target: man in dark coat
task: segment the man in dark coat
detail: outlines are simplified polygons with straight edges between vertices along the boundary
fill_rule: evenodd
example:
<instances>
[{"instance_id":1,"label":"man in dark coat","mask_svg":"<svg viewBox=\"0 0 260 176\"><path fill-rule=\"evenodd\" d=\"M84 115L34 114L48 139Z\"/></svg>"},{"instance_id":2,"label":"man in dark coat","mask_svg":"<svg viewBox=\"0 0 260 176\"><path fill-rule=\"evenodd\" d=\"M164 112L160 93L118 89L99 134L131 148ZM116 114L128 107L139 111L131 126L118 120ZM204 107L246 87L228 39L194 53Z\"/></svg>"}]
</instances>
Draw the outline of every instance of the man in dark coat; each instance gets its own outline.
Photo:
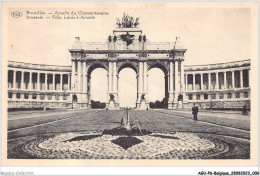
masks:
<instances>
[{"instance_id":1,"label":"man in dark coat","mask_svg":"<svg viewBox=\"0 0 260 176\"><path fill-rule=\"evenodd\" d=\"M194 102L194 106L192 108L192 112L194 120L197 121L198 108Z\"/></svg>"}]
</instances>

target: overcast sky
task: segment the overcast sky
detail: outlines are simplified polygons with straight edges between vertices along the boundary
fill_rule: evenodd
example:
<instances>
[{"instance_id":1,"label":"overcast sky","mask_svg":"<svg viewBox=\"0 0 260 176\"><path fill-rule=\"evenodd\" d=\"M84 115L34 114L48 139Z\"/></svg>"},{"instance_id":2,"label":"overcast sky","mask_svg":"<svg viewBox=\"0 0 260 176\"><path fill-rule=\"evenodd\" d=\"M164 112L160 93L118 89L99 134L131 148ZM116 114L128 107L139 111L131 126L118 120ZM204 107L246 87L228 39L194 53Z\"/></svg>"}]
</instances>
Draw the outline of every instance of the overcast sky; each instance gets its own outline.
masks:
<instances>
[{"instance_id":1,"label":"overcast sky","mask_svg":"<svg viewBox=\"0 0 260 176\"><path fill-rule=\"evenodd\" d=\"M176 36L179 36L184 46L187 50L185 57L185 65L217 63L249 59L250 57L250 10L246 8L175 8L163 5L150 5L145 8L142 6L135 6L130 9L126 5L119 8L115 6L109 6L105 7L102 5L94 9L84 4L81 9L67 9L69 11L73 10L78 11L106 11L110 15L100 16L96 16L96 19L88 20L25 20L26 9L19 9L25 15L21 18L13 18L9 17L8 34L8 60L44 64L71 65L69 49L73 43L76 36L80 37L82 42L105 42L107 38L115 28L116 18L122 18L122 14L125 12L134 17L140 17L140 27L151 42L174 42ZM162 90L155 99L162 99L164 94L162 87L164 79L159 69L158 74L154 74L154 81L149 81L150 89L158 90ZM48 10L42 10L46 12L65 11L66 9L57 9L53 8ZM97 72L97 76L103 75L102 74ZM123 73L127 76L131 71L128 73Z\"/></svg>"}]
</instances>

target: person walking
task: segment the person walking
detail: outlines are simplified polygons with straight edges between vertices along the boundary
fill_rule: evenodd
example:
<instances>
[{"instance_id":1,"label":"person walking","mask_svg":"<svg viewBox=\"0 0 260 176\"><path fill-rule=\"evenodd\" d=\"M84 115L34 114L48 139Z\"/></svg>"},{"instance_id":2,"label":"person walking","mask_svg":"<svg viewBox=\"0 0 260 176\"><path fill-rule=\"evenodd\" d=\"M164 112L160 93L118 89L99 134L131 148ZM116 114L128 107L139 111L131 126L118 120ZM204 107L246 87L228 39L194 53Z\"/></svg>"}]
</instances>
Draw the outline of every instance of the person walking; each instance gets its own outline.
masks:
<instances>
[{"instance_id":1,"label":"person walking","mask_svg":"<svg viewBox=\"0 0 260 176\"><path fill-rule=\"evenodd\" d=\"M194 120L197 121L198 108L194 102L194 106L192 108L192 112Z\"/></svg>"},{"instance_id":2,"label":"person walking","mask_svg":"<svg viewBox=\"0 0 260 176\"><path fill-rule=\"evenodd\" d=\"M245 103L242 110L242 115L248 115L248 111L247 106Z\"/></svg>"}]
</instances>

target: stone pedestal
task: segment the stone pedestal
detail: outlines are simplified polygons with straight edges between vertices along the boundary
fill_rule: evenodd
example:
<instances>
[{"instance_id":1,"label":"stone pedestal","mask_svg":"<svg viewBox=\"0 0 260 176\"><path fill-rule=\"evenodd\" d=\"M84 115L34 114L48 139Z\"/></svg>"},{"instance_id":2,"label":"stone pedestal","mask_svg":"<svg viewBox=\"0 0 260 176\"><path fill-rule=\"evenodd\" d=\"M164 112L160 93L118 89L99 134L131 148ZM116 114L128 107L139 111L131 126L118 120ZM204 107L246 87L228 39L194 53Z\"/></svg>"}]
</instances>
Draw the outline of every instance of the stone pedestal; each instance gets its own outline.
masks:
<instances>
[{"instance_id":1,"label":"stone pedestal","mask_svg":"<svg viewBox=\"0 0 260 176\"><path fill-rule=\"evenodd\" d=\"M114 101L109 101L108 106L107 108L111 110L112 109L116 109L116 106Z\"/></svg>"},{"instance_id":2,"label":"stone pedestal","mask_svg":"<svg viewBox=\"0 0 260 176\"><path fill-rule=\"evenodd\" d=\"M109 96L109 99L106 106L107 109L112 110L119 109L118 98L117 94L115 93L111 93L107 96Z\"/></svg>"},{"instance_id":3,"label":"stone pedestal","mask_svg":"<svg viewBox=\"0 0 260 176\"><path fill-rule=\"evenodd\" d=\"M175 101L173 103L173 109L177 109L178 107L178 103L179 102Z\"/></svg>"},{"instance_id":4,"label":"stone pedestal","mask_svg":"<svg viewBox=\"0 0 260 176\"><path fill-rule=\"evenodd\" d=\"M139 93L138 96L138 98L136 104L136 109L145 110L150 109L149 105L149 101L146 99L149 99L145 97L148 97L147 93L142 93L144 94Z\"/></svg>"},{"instance_id":5,"label":"stone pedestal","mask_svg":"<svg viewBox=\"0 0 260 176\"><path fill-rule=\"evenodd\" d=\"M141 100L140 103L137 104L137 109L141 110L145 110L149 109L149 104L147 104L146 100Z\"/></svg>"},{"instance_id":6,"label":"stone pedestal","mask_svg":"<svg viewBox=\"0 0 260 176\"><path fill-rule=\"evenodd\" d=\"M183 102L182 101L178 101L178 107L176 108L181 109L183 108Z\"/></svg>"},{"instance_id":7,"label":"stone pedestal","mask_svg":"<svg viewBox=\"0 0 260 176\"><path fill-rule=\"evenodd\" d=\"M88 94L86 93L78 92L74 94L77 96L77 101L75 105L75 107L78 107L80 109L84 109L90 106L89 105Z\"/></svg>"},{"instance_id":8,"label":"stone pedestal","mask_svg":"<svg viewBox=\"0 0 260 176\"><path fill-rule=\"evenodd\" d=\"M172 101L169 101L168 104L168 109L174 109L174 105Z\"/></svg>"},{"instance_id":9,"label":"stone pedestal","mask_svg":"<svg viewBox=\"0 0 260 176\"><path fill-rule=\"evenodd\" d=\"M117 102L116 104L114 100L110 100L107 104L107 109L110 110L115 110L119 109Z\"/></svg>"}]
</instances>

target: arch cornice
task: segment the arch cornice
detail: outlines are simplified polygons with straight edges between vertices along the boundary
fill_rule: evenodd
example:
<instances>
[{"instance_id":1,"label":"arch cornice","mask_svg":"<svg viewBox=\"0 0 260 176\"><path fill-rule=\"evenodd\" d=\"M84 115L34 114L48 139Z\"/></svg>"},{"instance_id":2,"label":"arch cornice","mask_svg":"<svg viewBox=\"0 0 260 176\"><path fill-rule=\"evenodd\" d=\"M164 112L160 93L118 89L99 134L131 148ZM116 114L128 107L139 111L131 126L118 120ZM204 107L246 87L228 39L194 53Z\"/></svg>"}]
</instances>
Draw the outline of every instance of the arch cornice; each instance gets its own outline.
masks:
<instances>
[{"instance_id":1,"label":"arch cornice","mask_svg":"<svg viewBox=\"0 0 260 176\"><path fill-rule=\"evenodd\" d=\"M87 62L86 63L87 70L86 68L88 74L91 69L92 69L92 71L96 68L101 68L99 67L106 69L104 70L108 71L108 62L106 61L102 61L97 60L93 61L89 61Z\"/></svg>"},{"instance_id":2,"label":"arch cornice","mask_svg":"<svg viewBox=\"0 0 260 176\"><path fill-rule=\"evenodd\" d=\"M158 68L162 69L163 72L165 72L165 74L169 74L169 62L171 61L167 60L169 61L163 60L148 60L147 63L148 71L153 68Z\"/></svg>"},{"instance_id":3,"label":"arch cornice","mask_svg":"<svg viewBox=\"0 0 260 176\"><path fill-rule=\"evenodd\" d=\"M138 65L138 61L130 60L127 60L123 61L117 61L117 74L119 74L119 73L123 68L131 66L129 67L132 68L136 71L137 75L138 73L139 68Z\"/></svg>"}]
</instances>

